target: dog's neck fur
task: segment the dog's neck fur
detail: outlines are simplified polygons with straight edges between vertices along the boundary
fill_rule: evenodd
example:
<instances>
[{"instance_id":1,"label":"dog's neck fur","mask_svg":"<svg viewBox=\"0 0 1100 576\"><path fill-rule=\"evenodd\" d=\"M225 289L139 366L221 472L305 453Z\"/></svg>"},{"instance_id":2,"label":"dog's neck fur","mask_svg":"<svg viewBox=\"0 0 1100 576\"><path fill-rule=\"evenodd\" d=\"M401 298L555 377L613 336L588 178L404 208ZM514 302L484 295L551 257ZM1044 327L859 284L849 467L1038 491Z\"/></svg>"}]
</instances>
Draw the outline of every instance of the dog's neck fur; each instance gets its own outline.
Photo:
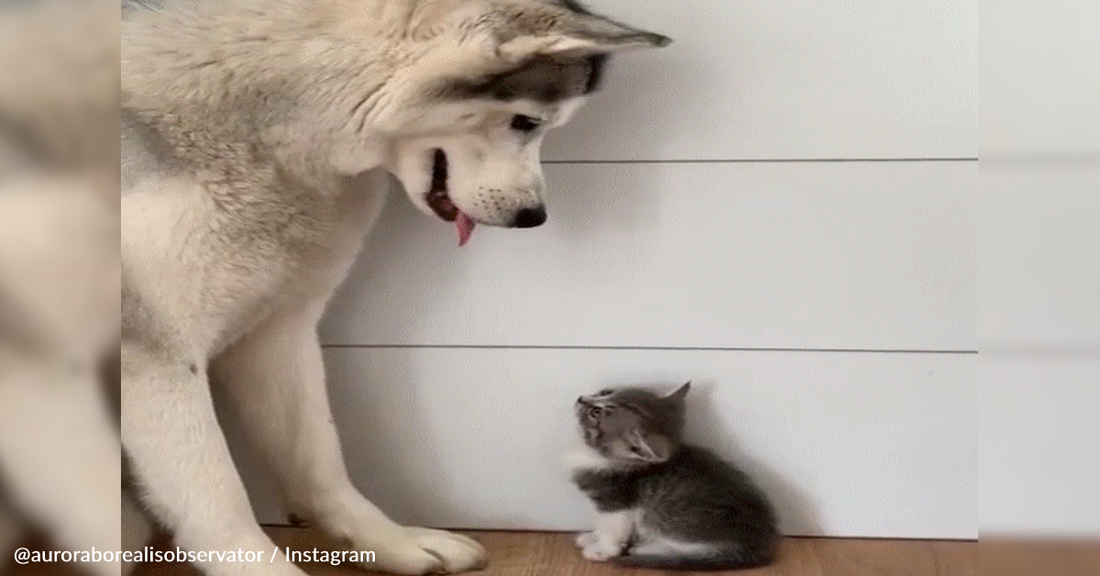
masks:
<instances>
[{"instance_id":1,"label":"dog's neck fur","mask_svg":"<svg viewBox=\"0 0 1100 576\"><path fill-rule=\"evenodd\" d=\"M157 140L155 148L164 167L209 182L225 182L255 190L285 189L288 184L323 195L337 194L340 178L332 164L334 143L345 143L348 138L360 140L353 145L373 158L362 166L363 171L383 163L389 143L369 130L365 117L358 126L352 126L364 95L375 95L388 79L386 70L377 69L378 54L364 53L362 46L347 47L301 34L303 28L279 25L297 14L279 14L255 20L268 23L262 28L253 28L247 23L237 23L216 31L192 26L169 10L142 13L140 19L122 24L137 29L129 32L123 51L123 108L132 129L138 129ZM317 50L346 52L339 58L327 58L343 65L321 71L297 63ZM395 53L399 59L416 59L424 50L392 50L392 44L379 43L376 52ZM256 10L287 11L278 3L256 1ZM313 91L334 88L333 78L341 78L341 96ZM378 3L379 10L400 3ZM201 50L186 51L190 45L204 46ZM314 113L326 108L327 116Z\"/></svg>"},{"instance_id":2,"label":"dog's neck fur","mask_svg":"<svg viewBox=\"0 0 1100 576\"><path fill-rule=\"evenodd\" d=\"M216 197L220 188L230 195L245 187L253 194L297 188L330 196L339 179L328 169L323 147L305 142L275 140L248 120L235 119L220 123L212 121L198 110L176 109L171 112L138 112L124 110L124 138L140 138L143 154L154 155L160 172L185 175L203 184ZM231 132L226 126L248 127L252 130Z\"/></svg>"},{"instance_id":3,"label":"dog's neck fur","mask_svg":"<svg viewBox=\"0 0 1100 576\"><path fill-rule=\"evenodd\" d=\"M469 0L378 0L367 6L353 0L337 0L327 3L330 9L327 14L333 14L333 20L354 27L355 31L372 33L375 37L425 39L433 36L433 27L425 23L440 21L440 16L452 13L456 8L469 4ZM360 13L364 17L349 21L338 15L352 11Z\"/></svg>"}]
</instances>

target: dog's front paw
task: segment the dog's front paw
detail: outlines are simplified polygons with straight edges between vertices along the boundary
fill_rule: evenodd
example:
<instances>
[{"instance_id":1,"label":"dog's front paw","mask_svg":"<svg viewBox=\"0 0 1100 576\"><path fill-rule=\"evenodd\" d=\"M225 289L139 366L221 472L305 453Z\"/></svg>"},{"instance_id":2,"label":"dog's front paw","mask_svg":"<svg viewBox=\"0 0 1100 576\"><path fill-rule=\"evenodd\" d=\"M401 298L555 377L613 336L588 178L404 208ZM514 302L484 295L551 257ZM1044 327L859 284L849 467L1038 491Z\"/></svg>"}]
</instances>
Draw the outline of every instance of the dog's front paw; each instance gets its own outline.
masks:
<instances>
[{"instance_id":1,"label":"dog's front paw","mask_svg":"<svg viewBox=\"0 0 1100 576\"><path fill-rule=\"evenodd\" d=\"M438 530L410 527L403 529L401 536L386 543L376 546L376 562L363 566L368 569L379 570L396 574L420 575L427 574L448 574L480 569L486 565L486 555L484 549L476 541L461 535Z\"/></svg>"},{"instance_id":2,"label":"dog's front paw","mask_svg":"<svg viewBox=\"0 0 1100 576\"><path fill-rule=\"evenodd\" d=\"M582 556L588 560L601 562L620 555L623 549L623 545L597 538L582 548Z\"/></svg>"}]
</instances>

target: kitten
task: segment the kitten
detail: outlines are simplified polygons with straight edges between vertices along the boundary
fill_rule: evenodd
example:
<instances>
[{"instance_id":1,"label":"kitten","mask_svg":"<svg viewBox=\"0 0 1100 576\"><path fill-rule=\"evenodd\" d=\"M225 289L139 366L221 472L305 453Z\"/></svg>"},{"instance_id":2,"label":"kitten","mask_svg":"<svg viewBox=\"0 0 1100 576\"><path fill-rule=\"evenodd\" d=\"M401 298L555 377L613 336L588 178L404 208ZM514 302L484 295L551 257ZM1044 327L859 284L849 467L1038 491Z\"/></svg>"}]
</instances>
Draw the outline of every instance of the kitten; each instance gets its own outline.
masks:
<instances>
[{"instance_id":1,"label":"kitten","mask_svg":"<svg viewBox=\"0 0 1100 576\"><path fill-rule=\"evenodd\" d=\"M586 446L581 452L572 455L573 481L593 501L599 513L594 531L580 534L575 542L587 559L640 567L686 569L729 569L757 567L773 562L779 540L776 512L762 491L743 473L704 449L680 443L688 384L663 397L641 388L606 389L593 396L581 396L574 405Z\"/></svg>"}]
</instances>

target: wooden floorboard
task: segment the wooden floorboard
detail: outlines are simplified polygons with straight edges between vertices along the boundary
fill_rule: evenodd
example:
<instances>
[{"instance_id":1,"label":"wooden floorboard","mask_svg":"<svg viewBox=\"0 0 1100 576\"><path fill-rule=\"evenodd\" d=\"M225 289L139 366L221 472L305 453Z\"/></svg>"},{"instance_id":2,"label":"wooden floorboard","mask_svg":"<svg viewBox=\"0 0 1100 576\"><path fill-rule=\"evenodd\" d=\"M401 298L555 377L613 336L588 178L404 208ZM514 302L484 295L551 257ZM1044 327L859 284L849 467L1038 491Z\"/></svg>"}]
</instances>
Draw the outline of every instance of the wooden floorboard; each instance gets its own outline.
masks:
<instances>
[{"instance_id":1,"label":"wooden floorboard","mask_svg":"<svg viewBox=\"0 0 1100 576\"><path fill-rule=\"evenodd\" d=\"M982 575L1001 576L1100 576L1100 542L1061 542L1057 541L1039 542L1016 540L987 539L982 542L979 558L979 564Z\"/></svg>"},{"instance_id":2,"label":"wooden floorboard","mask_svg":"<svg viewBox=\"0 0 1100 576\"><path fill-rule=\"evenodd\" d=\"M976 576L978 572L980 546L975 542L927 542L936 561L936 573L940 576ZM991 573L986 576L996 576Z\"/></svg>"},{"instance_id":3,"label":"wooden floorboard","mask_svg":"<svg viewBox=\"0 0 1100 576\"><path fill-rule=\"evenodd\" d=\"M1100 542L1046 542L1022 540L983 540L980 546L977 542L808 538L787 538L776 563L766 568L735 572L744 576L976 576L980 568L982 576L1100 576ZM655 571L617 568L606 564L584 561L573 546L571 535L555 533L466 531L487 548L490 558L489 569L469 574L476 576L693 576L691 572ZM313 529L268 526L267 531L280 547L296 550L333 549L332 544ZM9 558L0 560L0 576L87 576L68 565L17 565ZM198 572L184 563L142 565L133 576L200 576ZM374 573L343 566L313 563L302 566L312 576L365 576ZM33 538L21 544L32 549L54 549L44 539ZM166 537L154 544L161 550L175 547Z\"/></svg>"},{"instance_id":4,"label":"wooden floorboard","mask_svg":"<svg viewBox=\"0 0 1100 576\"><path fill-rule=\"evenodd\" d=\"M789 538L784 542L778 562L769 567L728 573L718 572L704 573L709 575L736 574L740 576L977 576L977 542L912 541L810 538ZM486 570L470 573L474 576L660 576L671 574L690 576L703 573L627 569L584 560L572 543L572 535L559 533L468 531L464 533L483 543L489 553L490 565ZM268 527L267 531L281 548L300 550L324 549L331 546L315 530L286 527ZM195 570L181 564L155 564L143 566L134 576L199 576ZM362 576L375 573L344 566L314 563L301 566L313 576Z\"/></svg>"}]
</instances>

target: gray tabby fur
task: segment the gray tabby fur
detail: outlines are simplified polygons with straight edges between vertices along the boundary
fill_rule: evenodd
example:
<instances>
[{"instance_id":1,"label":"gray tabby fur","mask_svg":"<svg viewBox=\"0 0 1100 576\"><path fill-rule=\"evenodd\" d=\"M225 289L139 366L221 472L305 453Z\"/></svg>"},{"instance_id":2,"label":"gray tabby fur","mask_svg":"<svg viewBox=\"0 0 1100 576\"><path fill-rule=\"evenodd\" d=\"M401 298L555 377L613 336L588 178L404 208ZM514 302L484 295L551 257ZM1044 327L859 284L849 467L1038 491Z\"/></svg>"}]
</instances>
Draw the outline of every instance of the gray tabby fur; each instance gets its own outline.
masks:
<instances>
[{"instance_id":1,"label":"gray tabby fur","mask_svg":"<svg viewBox=\"0 0 1100 576\"><path fill-rule=\"evenodd\" d=\"M584 453L575 459L573 481L593 502L600 515L595 531L578 536L577 543L586 558L594 560L609 560L620 565L694 570L751 568L768 564L775 559L779 538L776 512L762 490L742 471L725 462L706 449L681 443L686 397L690 383L665 396L643 388L606 389L594 395L580 397L574 406L586 447Z\"/></svg>"}]
</instances>

